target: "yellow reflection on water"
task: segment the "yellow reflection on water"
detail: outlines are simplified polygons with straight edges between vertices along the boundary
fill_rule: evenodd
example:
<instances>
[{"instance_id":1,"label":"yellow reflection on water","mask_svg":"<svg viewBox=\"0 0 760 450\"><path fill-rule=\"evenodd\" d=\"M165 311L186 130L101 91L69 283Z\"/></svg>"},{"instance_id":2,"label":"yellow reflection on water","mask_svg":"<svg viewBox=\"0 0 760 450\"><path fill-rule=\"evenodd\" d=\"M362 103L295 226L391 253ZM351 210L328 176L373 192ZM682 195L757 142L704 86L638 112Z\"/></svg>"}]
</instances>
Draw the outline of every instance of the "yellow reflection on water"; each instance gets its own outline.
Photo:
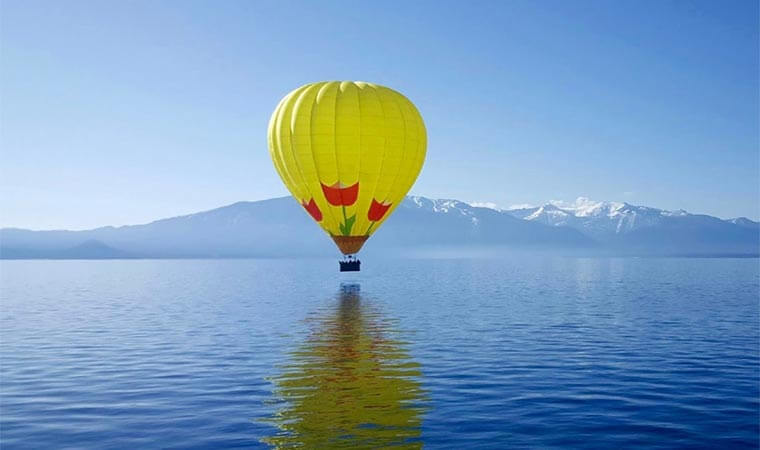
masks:
<instances>
[{"instance_id":1,"label":"yellow reflection on water","mask_svg":"<svg viewBox=\"0 0 760 450\"><path fill-rule=\"evenodd\" d=\"M279 428L280 432L262 441L276 447L329 448L372 448L389 445L405 448L421 448L420 437L424 395L419 383L420 365L410 359L404 342L394 338L396 332L391 321L385 317L368 301L362 299L357 285L342 286L336 305L312 318L312 328L308 338L291 356L291 361L273 381L277 398L283 402L283 406L270 420Z\"/></svg>"}]
</instances>

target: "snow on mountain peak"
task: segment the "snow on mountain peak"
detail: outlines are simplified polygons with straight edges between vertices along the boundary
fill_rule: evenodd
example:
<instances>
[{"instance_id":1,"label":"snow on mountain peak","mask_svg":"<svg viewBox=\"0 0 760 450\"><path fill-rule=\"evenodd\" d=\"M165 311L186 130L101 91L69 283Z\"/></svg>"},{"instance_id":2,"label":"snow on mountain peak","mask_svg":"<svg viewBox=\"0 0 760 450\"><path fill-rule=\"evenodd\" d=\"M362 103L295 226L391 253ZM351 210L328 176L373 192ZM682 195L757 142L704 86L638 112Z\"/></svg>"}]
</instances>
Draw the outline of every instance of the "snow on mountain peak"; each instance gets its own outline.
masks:
<instances>
[{"instance_id":1,"label":"snow on mountain peak","mask_svg":"<svg viewBox=\"0 0 760 450\"><path fill-rule=\"evenodd\" d=\"M470 221L477 227L486 213L484 208L499 214L506 214L515 218L551 226L564 226L572 228L592 238L605 242L644 228L650 228L694 219L699 220L706 216L694 216L684 210L664 210L651 207L634 205L624 202L597 201L584 197L578 197L572 202L553 200L539 207L528 205L515 205L506 209L499 208L494 202L471 202L467 203L448 199L432 199L416 196L410 196L404 201L405 207L422 209L429 212L460 215ZM760 224L745 218L736 218L723 221L745 228L757 230Z\"/></svg>"},{"instance_id":2,"label":"snow on mountain peak","mask_svg":"<svg viewBox=\"0 0 760 450\"><path fill-rule=\"evenodd\" d=\"M497 206L495 203L491 202L469 202L468 204L473 207L491 209L497 211L503 211L503 209Z\"/></svg>"},{"instance_id":3,"label":"snow on mountain peak","mask_svg":"<svg viewBox=\"0 0 760 450\"><path fill-rule=\"evenodd\" d=\"M510 205L507 209L506 207L506 211L511 211L525 209L531 209L536 208L536 206L532 204L522 203L524 204L516 204Z\"/></svg>"},{"instance_id":4,"label":"snow on mountain peak","mask_svg":"<svg viewBox=\"0 0 760 450\"><path fill-rule=\"evenodd\" d=\"M759 223L755 221L753 221L745 217L736 217L738 218L734 218L726 220L727 222L732 223L736 225L748 227L758 227Z\"/></svg>"},{"instance_id":5,"label":"snow on mountain peak","mask_svg":"<svg viewBox=\"0 0 760 450\"><path fill-rule=\"evenodd\" d=\"M689 214L684 211L664 211L659 209L633 205L623 202L594 201L586 197L579 197L573 202L553 200L538 208L523 210L512 210L508 212L524 220L535 221L553 226L569 226L580 230L592 236L601 238L606 236L629 232L642 227L655 225L661 221L664 216L685 216Z\"/></svg>"},{"instance_id":6,"label":"snow on mountain peak","mask_svg":"<svg viewBox=\"0 0 760 450\"><path fill-rule=\"evenodd\" d=\"M676 217L679 216L684 216L689 215L689 213L683 209L679 209L674 211L662 210L659 211L661 215L666 216Z\"/></svg>"},{"instance_id":7,"label":"snow on mountain peak","mask_svg":"<svg viewBox=\"0 0 760 450\"><path fill-rule=\"evenodd\" d=\"M585 217L605 215L612 216L616 215L627 204L618 202L595 201L583 196L577 198L573 203L559 200L553 200L548 203L566 211L570 212L577 217Z\"/></svg>"},{"instance_id":8,"label":"snow on mountain peak","mask_svg":"<svg viewBox=\"0 0 760 450\"><path fill-rule=\"evenodd\" d=\"M466 203L451 199L431 199L419 196L408 196L405 201L411 201L414 207L420 208L428 211L445 213L458 212L463 215L472 215L470 209L470 205Z\"/></svg>"},{"instance_id":9,"label":"snow on mountain peak","mask_svg":"<svg viewBox=\"0 0 760 450\"><path fill-rule=\"evenodd\" d=\"M574 218L573 214L563 209L552 203L548 203L538 208L531 214L522 218L525 220L536 221L555 226L566 225Z\"/></svg>"}]
</instances>

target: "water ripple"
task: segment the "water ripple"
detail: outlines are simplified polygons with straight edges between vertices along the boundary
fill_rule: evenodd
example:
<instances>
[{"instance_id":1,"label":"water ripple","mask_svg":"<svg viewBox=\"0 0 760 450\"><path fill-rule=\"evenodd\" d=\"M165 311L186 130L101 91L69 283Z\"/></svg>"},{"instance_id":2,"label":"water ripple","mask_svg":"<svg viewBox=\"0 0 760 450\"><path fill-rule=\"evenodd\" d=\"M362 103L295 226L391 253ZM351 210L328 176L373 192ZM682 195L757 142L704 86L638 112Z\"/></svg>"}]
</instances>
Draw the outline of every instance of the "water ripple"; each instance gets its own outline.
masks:
<instances>
[{"instance_id":1,"label":"water ripple","mask_svg":"<svg viewBox=\"0 0 760 450\"><path fill-rule=\"evenodd\" d=\"M352 287L344 287L332 261L3 261L0 266L0 446L4 448L105 448L334 447L531 448L608 448L612 447L695 448L757 448L760 431L760 330L758 301L760 274L756 260L704 259L582 259L538 257L497 260L432 260L368 261Z\"/></svg>"}]
</instances>

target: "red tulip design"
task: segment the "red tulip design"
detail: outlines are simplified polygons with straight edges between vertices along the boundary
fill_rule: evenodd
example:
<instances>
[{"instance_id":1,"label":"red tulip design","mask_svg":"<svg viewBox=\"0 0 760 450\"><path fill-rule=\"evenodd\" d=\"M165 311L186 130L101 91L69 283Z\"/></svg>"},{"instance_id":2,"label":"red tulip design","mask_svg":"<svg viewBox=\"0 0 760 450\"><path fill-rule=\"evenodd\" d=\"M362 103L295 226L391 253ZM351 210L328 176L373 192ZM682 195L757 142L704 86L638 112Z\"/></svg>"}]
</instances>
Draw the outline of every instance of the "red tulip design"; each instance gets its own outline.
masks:
<instances>
[{"instance_id":1,"label":"red tulip design","mask_svg":"<svg viewBox=\"0 0 760 450\"><path fill-rule=\"evenodd\" d=\"M324 194L329 204L336 206L350 206L354 204L358 197L359 184L358 182L350 186L344 186L341 182L337 182L330 186L320 183Z\"/></svg>"},{"instance_id":2,"label":"red tulip design","mask_svg":"<svg viewBox=\"0 0 760 450\"><path fill-rule=\"evenodd\" d=\"M393 203L379 202L373 199L368 212L368 218L371 222L364 235L368 235L377 221L381 220L385 215Z\"/></svg>"},{"instance_id":3,"label":"red tulip design","mask_svg":"<svg viewBox=\"0 0 760 450\"><path fill-rule=\"evenodd\" d=\"M373 199L368 213L368 217L370 221L378 221L382 219L389 209L392 203L379 202Z\"/></svg>"},{"instance_id":4,"label":"red tulip design","mask_svg":"<svg viewBox=\"0 0 760 450\"><path fill-rule=\"evenodd\" d=\"M304 208L318 223L324 218L319 208L315 203L313 198L311 198L308 203L304 201L300 202Z\"/></svg>"}]
</instances>

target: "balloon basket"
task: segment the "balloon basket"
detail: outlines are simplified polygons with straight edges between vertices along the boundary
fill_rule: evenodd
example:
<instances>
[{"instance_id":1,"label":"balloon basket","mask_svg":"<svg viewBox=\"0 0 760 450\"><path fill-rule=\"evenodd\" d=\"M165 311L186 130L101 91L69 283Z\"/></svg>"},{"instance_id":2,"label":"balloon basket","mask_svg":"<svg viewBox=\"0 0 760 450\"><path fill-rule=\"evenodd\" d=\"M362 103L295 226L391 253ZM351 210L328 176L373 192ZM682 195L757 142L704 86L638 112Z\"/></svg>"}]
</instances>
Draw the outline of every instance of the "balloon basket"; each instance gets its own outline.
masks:
<instances>
[{"instance_id":1,"label":"balloon basket","mask_svg":"<svg viewBox=\"0 0 760 450\"><path fill-rule=\"evenodd\" d=\"M339 261L340 272L356 272L360 271L360 267L361 263L358 259L349 259L345 260Z\"/></svg>"}]
</instances>

